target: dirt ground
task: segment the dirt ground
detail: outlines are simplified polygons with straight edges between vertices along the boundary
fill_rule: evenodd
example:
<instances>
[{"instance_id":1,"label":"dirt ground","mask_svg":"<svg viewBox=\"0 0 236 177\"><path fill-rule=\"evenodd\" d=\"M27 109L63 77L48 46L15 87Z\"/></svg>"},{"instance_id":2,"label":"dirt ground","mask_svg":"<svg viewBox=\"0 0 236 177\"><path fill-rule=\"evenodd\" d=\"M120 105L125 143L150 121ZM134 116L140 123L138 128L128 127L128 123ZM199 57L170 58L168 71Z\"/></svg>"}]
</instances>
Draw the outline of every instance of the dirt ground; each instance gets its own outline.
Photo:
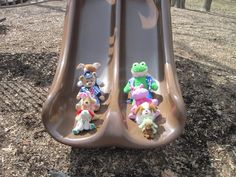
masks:
<instances>
[{"instance_id":1,"label":"dirt ground","mask_svg":"<svg viewBox=\"0 0 236 177\"><path fill-rule=\"evenodd\" d=\"M231 177L236 176L236 71L236 11L227 9L236 6L235 2L229 2L224 7L213 9L211 13L204 13L197 10L196 6L186 6L192 9L182 10L172 8L172 14L175 56L179 80L187 110L187 121L185 130L182 136L162 149L144 150L133 150L117 148L85 149L75 149L61 144L52 139L44 129L41 120L41 109L54 75L59 55L65 7L66 2L52 2L28 7L0 10L0 18L5 16L7 21L0 23L0 160L0 176L9 177L15 176L20 177L27 176L31 177L48 176L59 176L63 174L70 176L160 176L166 177L185 176L214 176Z\"/></svg>"}]
</instances>

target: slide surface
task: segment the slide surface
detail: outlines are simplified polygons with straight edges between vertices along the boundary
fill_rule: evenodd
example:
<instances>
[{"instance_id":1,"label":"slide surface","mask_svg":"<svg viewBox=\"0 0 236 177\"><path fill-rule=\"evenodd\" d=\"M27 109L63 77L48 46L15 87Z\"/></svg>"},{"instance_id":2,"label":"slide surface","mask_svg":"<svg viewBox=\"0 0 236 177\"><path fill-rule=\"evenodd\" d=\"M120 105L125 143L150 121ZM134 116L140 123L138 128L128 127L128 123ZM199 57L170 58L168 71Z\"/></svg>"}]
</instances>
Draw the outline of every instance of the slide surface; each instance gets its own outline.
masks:
<instances>
[{"instance_id":1,"label":"slide surface","mask_svg":"<svg viewBox=\"0 0 236 177\"><path fill-rule=\"evenodd\" d=\"M42 118L47 131L58 141L65 144L76 147L90 147L111 146L111 145L134 148L148 148L157 147L169 143L178 137L181 133L184 127L185 121L185 109L178 83L173 58L173 49L169 6L169 2L164 0L81 0L69 0L65 20L63 43L62 50L58 65L57 71L49 94L45 104L44 103ZM123 93L123 89L127 82L132 76L130 70L133 63L145 61L149 68L149 73L157 80L159 88L155 95L161 100L159 107L162 116L158 118L158 133L154 140L147 140L143 135L136 123L128 118L129 111L131 106L126 103L127 95ZM101 89L106 94L106 98L97 114L99 118L94 121L97 129L93 130L77 135L73 135L71 131L73 128L75 120L75 104L77 103L76 96L79 90L77 86L78 79L81 74L76 68L79 63L93 63L96 62L101 63L101 67L98 71L98 75L106 86Z\"/></svg>"}]
</instances>

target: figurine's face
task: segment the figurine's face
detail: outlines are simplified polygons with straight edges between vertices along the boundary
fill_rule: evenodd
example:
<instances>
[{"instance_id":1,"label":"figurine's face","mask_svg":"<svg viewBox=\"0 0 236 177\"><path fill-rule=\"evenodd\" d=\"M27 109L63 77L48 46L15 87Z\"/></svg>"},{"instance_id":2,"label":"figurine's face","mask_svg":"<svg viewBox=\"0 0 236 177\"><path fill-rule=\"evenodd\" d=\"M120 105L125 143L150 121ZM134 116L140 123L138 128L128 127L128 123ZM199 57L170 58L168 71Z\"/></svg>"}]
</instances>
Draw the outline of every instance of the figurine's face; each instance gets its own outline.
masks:
<instances>
[{"instance_id":1,"label":"figurine's face","mask_svg":"<svg viewBox=\"0 0 236 177\"><path fill-rule=\"evenodd\" d=\"M149 117L144 117L143 121L145 122L145 125L153 125L153 120Z\"/></svg>"},{"instance_id":2,"label":"figurine's face","mask_svg":"<svg viewBox=\"0 0 236 177\"><path fill-rule=\"evenodd\" d=\"M141 62L139 63L134 63L132 66L131 71L134 77L146 76L145 75L147 74L148 70L148 68L145 62Z\"/></svg>"},{"instance_id":3,"label":"figurine's face","mask_svg":"<svg viewBox=\"0 0 236 177\"><path fill-rule=\"evenodd\" d=\"M83 84L83 86L88 87L93 87L95 85L96 81L96 73L93 73L92 77L90 78L85 78L84 76L80 76L79 80L80 78L80 82L81 80Z\"/></svg>"},{"instance_id":4,"label":"figurine's face","mask_svg":"<svg viewBox=\"0 0 236 177\"><path fill-rule=\"evenodd\" d=\"M82 105L82 109L87 110L93 110L96 102L97 101L89 97L86 97L86 98L81 101L83 101Z\"/></svg>"},{"instance_id":5,"label":"figurine's face","mask_svg":"<svg viewBox=\"0 0 236 177\"><path fill-rule=\"evenodd\" d=\"M146 115L144 116L151 115L152 115L152 111L151 113L150 109L145 108L142 112L141 115Z\"/></svg>"},{"instance_id":6,"label":"figurine's face","mask_svg":"<svg viewBox=\"0 0 236 177\"><path fill-rule=\"evenodd\" d=\"M86 87L91 87L95 85L95 82L96 80L93 76L92 78L86 79L85 84Z\"/></svg>"},{"instance_id":7,"label":"figurine's face","mask_svg":"<svg viewBox=\"0 0 236 177\"><path fill-rule=\"evenodd\" d=\"M147 119L154 120L156 118L155 113L157 111L152 108L153 107L152 104L150 104L146 102L142 103L137 109L136 107L136 114L139 118L143 119Z\"/></svg>"},{"instance_id":8,"label":"figurine's face","mask_svg":"<svg viewBox=\"0 0 236 177\"><path fill-rule=\"evenodd\" d=\"M84 101L83 99L83 108L87 110L89 109L90 105L91 104L89 99L87 97Z\"/></svg>"},{"instance_id":9,"label":"figurine's face","mask_svg":"<svg viewBox=\"0 0 236 177\"><path fill-rule=\"evenodd\" d=\"M152 124L148 123L145 125L145 129L148 130L152 130Z\"/></svg>"}]
</instances>

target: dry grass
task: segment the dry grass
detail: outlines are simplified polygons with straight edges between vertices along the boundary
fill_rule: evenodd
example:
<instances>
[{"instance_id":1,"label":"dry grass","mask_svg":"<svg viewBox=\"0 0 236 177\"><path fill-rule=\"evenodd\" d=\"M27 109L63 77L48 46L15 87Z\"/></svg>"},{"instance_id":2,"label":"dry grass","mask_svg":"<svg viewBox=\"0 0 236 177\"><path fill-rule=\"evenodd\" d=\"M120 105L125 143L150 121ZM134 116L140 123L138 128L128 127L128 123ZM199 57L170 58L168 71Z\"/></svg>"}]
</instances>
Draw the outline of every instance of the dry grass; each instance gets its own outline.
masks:
<instances>
[{"instance_id":1,"label":"dry grass","mask_svg":"<svg viewBox=\"0 0 236 177\"><path fill-rule=\"evenodd\" d=\"M15 176L19 177L24 176L47 176L54 172L62 172L69 176L186 176L236 176L236 114L235 110L236 104L236 52L236 18L235 3L228 0L224 6L218 6L220 1L215 1L211 13L203 13L199 11L172 9L174 43L176 63L179 79L187 109L187 123L184 134L171 144L162 149L146 150L130 150L111 147L103 149L74 149L58 143L49 136L42 126L40 112L44 101L55 72L61 39L65 7L65 2L57 2L42 4L38 6L25 7L14 9L0 10L0 17L8 17L5 22L0 23L0 149L0 176L9 177ZM186 7L190 7L189 3L196 4L192 10L199 9L197 1L189 0Z\"/></svg>"}]
</instances>

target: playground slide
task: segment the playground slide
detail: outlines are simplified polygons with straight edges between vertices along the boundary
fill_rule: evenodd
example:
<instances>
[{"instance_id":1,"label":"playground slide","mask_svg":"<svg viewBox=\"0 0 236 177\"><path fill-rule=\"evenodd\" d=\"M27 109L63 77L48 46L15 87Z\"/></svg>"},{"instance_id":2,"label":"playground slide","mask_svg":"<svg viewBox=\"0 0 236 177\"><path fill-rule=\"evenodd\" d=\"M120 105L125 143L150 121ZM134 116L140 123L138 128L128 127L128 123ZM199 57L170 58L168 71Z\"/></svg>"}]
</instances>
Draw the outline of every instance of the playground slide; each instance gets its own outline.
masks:
<instances>
[{"instance_id":1,"label":"playground slide","mask_svg":"<svg viewBox=\"0 0 236 177\"><path fill-rule=\"evenodd\" d=\"M167 144L177 138L181 133L184 127L185 121L185 110L180 89L176 75L175 66L173 59L173 50L170 15L170 9L169 1L163 0L87 0L69 0L65 20L63 43L62 50L56 73L49 95L44 105L42 114L43 122L48 132L58 141L65 144L76 147L88 147L117 146L135 148L152 148ZM157 81L159 89L154 93L160 102L159 109L161 114L158 118L158 130L157 135L152 141L145 138L135 122L128 118L129 111L131 106L126 103L127 95L123 93L123 89L127 82L132 76L130 70L133 63L145 61L149 68L149 72ZM79 63L93 63L95 62L101 63L101 68L96 72L105 85L102 89L106 96L105 100L97 113L97 118L94 122L97 128L74 136L72 131L75 121L75 106L77 102L76 96L79 91L77 85L78 79L81 74L76 68Z\"/></svg>"}]
</instances>

